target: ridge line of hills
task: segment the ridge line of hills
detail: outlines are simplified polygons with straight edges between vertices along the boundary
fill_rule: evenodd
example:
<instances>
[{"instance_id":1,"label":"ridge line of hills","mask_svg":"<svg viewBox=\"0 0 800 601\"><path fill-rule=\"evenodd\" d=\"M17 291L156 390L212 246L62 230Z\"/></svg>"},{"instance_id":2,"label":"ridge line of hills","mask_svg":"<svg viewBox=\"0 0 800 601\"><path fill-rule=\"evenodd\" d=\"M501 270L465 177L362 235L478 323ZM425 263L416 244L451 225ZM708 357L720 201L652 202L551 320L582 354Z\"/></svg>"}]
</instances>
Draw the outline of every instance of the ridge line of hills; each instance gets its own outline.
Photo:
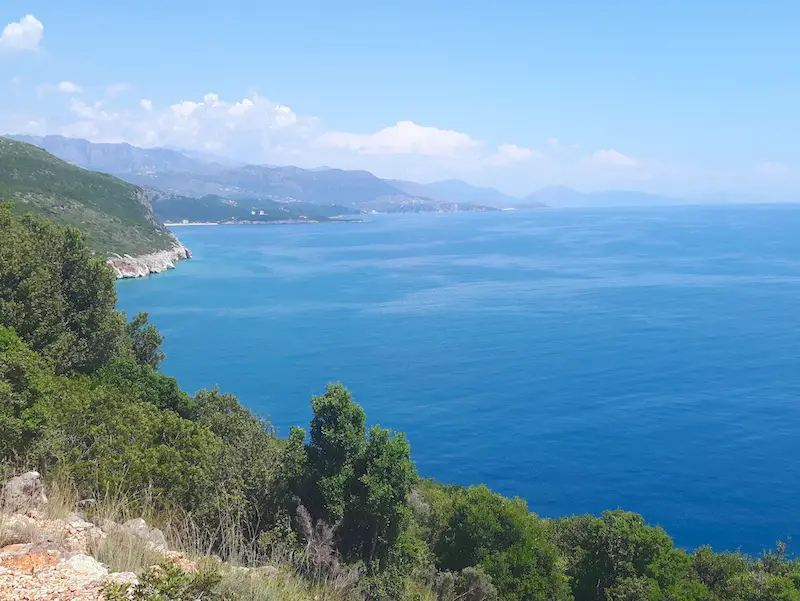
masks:
<instances>
[{"instance_id":1,"label":"ridge line of hills","mask_svg":"<svg viewBox=\"0 0 800 601\"><path fill-rule=\"evenodd\" d=\"M83 168L113 174L130 183L184 197L218 196L237 201L251 199L276 201L286 203L299 201L320 205L338 205L359 212L448 212L580 206L644 206L686 204L687 200L629 190L613 190L585 193L563 186L549 186L521 198L506 194L493 188L475 186L457 179L425 183L396 179L382 179L365 170L347 170L325 167L306 169L293 166L258 165L246 164L214 155L167 147L142 148L125 143L98 143L56 135L38 136L9 134L9 138L38 146L66 161Z\"/></svg>"},{"instance_id":2,"label":"ridge line of hills","mask_svg":"<svg viewBox=\"0 0 800 601\"><path fill-rule=\"evenodd\" d=\"M35 213L61 224L78 227L95 253L110 257L117 255L146 255L179 247L179 241L158 219L154 213L148 195L143 189L111 175L81 169L35 146L0 137L0 201L11 201L16 213Z\"/></svg>"}]
</instances>

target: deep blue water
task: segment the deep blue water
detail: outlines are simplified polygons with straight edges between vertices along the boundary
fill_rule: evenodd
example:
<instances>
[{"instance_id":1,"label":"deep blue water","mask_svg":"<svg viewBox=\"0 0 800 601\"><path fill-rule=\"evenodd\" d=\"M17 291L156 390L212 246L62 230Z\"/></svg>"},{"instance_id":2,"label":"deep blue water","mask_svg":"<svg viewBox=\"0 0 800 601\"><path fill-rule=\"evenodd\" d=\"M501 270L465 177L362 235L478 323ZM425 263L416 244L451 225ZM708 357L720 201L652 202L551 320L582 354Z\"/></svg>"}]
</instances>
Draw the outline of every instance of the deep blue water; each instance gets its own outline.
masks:
<instances>
[{"instance_id":1,"label":"deep blue water","mask_svg":"<svg viewBox=\"0 0 800 601\"><path fill-rule=\"evenodd\" d=\"M368 421L407 432L420 473L457 484L485 483L500 493L525 497L533 511L549 517L620 507L642 513L649 522L662 524L680 545L756 551L782 537L800 535L800 207L751 207L541 211L537 212L380 217L373 223L308 226L232 226L175 228L196 257L168 274L119 284L120 306L128 312L147 311L166 337L164 370L190 391L218 385L258 412L268 414L282 433L310 419L309 399L330 381L343 381L367 411Z\"/></svg>"}]
</instances>

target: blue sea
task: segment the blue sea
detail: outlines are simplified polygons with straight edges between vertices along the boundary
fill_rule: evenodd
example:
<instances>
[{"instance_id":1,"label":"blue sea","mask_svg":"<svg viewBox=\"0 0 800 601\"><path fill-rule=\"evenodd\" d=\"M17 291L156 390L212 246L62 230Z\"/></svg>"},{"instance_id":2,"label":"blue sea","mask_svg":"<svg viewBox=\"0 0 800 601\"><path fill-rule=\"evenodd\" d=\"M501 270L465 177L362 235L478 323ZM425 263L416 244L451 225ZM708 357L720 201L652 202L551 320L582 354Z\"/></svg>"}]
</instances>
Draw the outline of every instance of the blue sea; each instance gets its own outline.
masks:
<instances>
[{"instance_id":1,"label":"blue sea","mask_svg":"<svg viewBox=\"0 0 800 601\"><path fill-rule=\"evenodd\" d=\"M195 256L167 274L119 284L120 307L130 314L146 310L166 337L164 370L190 391L217 386L238 396L246 406L269 417L282 434L310 420L310 396L324 392L326 382L343 381L366 410L369 422L406 432L420 474L463 485L482 483L503 494L525 498L536 513L548 518L620 507L641 513L649 523L663 525L680 546L757 551L800 530L800 206L751 206L747 207L563 210L477 214L380 216L372 222L285 226L176 227L175 231Z\"/></svg>"}]
</instances>

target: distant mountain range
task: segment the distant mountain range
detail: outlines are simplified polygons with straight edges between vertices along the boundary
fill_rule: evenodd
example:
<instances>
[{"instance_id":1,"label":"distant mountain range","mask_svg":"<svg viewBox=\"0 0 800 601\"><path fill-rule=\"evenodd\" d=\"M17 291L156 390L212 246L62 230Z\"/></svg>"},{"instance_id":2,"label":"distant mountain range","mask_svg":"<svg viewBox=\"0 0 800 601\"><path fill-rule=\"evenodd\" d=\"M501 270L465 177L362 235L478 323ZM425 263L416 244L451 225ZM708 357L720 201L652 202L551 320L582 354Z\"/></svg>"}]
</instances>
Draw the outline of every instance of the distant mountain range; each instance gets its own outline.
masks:
<instances>
[{"instance_id":1,"label":"distant mountain range","mask_svg":"<svg viewBox=\"0 0 800 601\"><path fill-rule=\"evenodd\" d=\"M521 204L521 199L503 193L495 189L473 186L461 180L451 179L427 184L422 184L410 181L398 180L385 180L391 185L409 195L431 198L441 202L462 202L486 205L502 208L513 207ZM536 205L536 202L526 203L526 205Z\"/></svg>"},{"instance_id":2,"label":"distant mountain range","mask_svg":"<svg viewBox=\"0 0 800 601\"><path fill-rule=\"evenodd\" d=\"M625 190L613 190L585 193L563 186L551 186L538 191L522 199L521 204L526 205L536 205L554 207L610 207L657 206L687 204L686 200L672 197L650 194L642 192Z\"/></svg>"},{"instance_id":3,"label":"distant mountain range","mask_svg":"<svg viewBox=\"0 0 800 601\"><path fill-rule=\"evenodd\" d=\"M288 166L246 165L212 154L169 148L140 148L124 143L96 143L55 135L43 136L12 135L8 137L36 145L72 164L91 170L113 174L129 182L179 197L190 198L212 197L243 201L246 206L258 203L309 203L315 205L342 208L353 213L390 212L431 212L484 211L505 208L643 206L686 204L686 200L634 191L614 190L586 193L562 186L547 187L523 198L514 197L492 188L479 187L454 179L425 184L410 181L379 178L366 171L350 171L325 167L306 169ZM188 216L191 203L182 202L178 205ZM331 212L314 211L322 217Z\"/></svg>"},{"instance_id":4,"label":"distant mountain range","mask_svg":"<svg viewBox=\"0 0 800 601\"><path fill-rule=\"evenodd\" d=\"M143 149L122 143L96 143L59 136L42 137L15 135L10 138L38 146L70 163L91 170L110 173L137 185L184 197L203 197L212 195L235 200L255 200L283 203L303 202L318 205L344 207L349 213L394 212L447 212L496 210L496 207L455 200L441 200L404 191L366 171L349 171L323 168L313 169L259 165L234 165L204 160L197 154L191 155L168 148Z\"/></svg>"}]
</instances>

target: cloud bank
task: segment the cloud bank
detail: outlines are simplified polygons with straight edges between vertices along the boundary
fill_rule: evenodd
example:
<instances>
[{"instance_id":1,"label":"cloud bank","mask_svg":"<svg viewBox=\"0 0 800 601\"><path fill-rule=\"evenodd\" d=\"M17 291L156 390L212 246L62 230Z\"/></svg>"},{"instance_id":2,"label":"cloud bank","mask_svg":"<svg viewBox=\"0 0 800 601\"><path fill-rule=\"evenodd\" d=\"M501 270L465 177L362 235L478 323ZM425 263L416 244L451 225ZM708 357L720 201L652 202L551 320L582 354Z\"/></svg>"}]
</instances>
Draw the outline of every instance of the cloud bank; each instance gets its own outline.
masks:
<instances>
[{"instance_id":1,"label":"cloud bank","mask_svg":"<svg viewBox=\"0 0 800 601\"><path fill-rule=\"evenodd\" d=\"M37 18L29 14L23 17L17 22L12 22L6 25L0 34L0 51L13 52L35 51L39 49L40 42L42 41L44 30L44 26Z\"/></svg>"}]
</instances>

